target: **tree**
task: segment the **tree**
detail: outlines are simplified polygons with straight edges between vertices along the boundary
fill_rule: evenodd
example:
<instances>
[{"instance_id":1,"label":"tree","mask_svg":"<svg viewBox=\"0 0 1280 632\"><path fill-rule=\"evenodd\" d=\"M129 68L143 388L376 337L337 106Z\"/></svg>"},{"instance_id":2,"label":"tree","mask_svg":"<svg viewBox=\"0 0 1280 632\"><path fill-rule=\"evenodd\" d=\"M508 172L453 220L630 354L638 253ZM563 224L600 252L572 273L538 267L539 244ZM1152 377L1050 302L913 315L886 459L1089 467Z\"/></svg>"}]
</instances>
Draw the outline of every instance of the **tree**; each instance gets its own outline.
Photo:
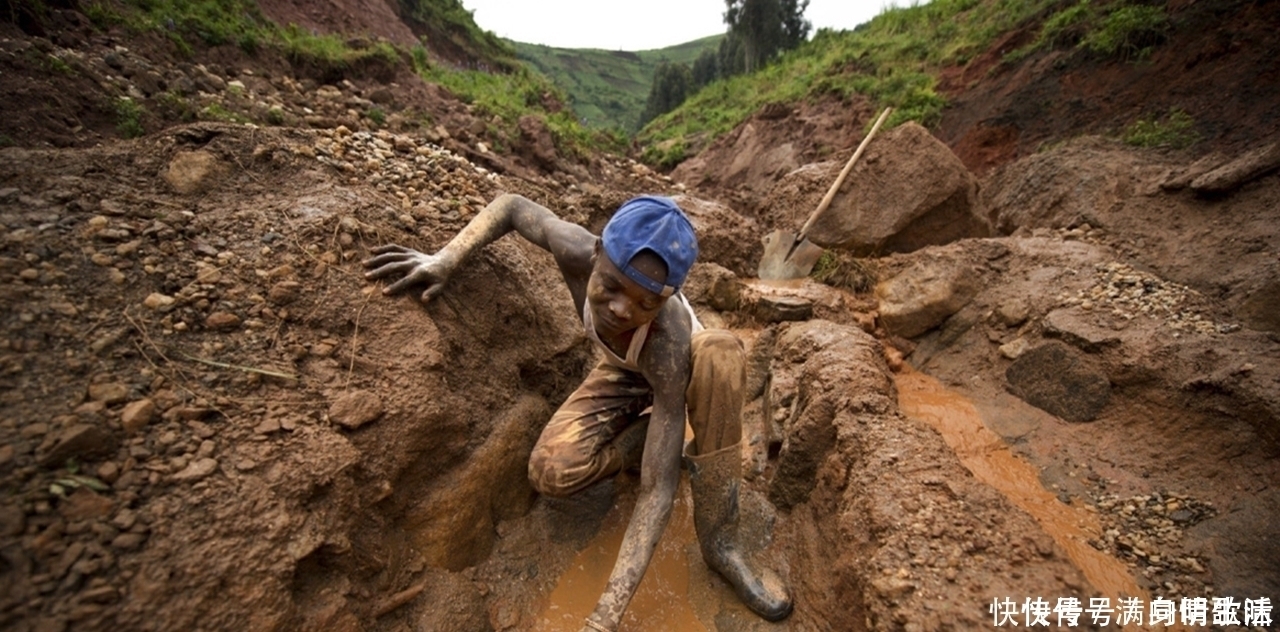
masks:
<instances>
[{"instance_id":1,"label":"tree","mask_svg":"<svg viewBox=\"0 0 1280 632\"><path fill-rule=\"evenodd\" d=\"M674 109L682 103L693 88L692 72L687 64L662 62L656 69L645 109L640 118L638 127L642 127L653 119Z\"/></svg>"},{"instance_id":2,"label":"tree","mask_svg":"<svg viewBox=\"0 0 1280 632\"><path fill-rule=\"evenodd\" d=\"M802 16L808 5L808 0L726 0L725 22L728 26L728 35L721 49L721 73L726 75L757 70L778 53L796 47L806 39L812 24Z\"/></svg>"},{"instance_id":3,"label":"tree","mask_svg":"<svg viewBox=\"0 0 1280 632\"><path fill-rule=\"evenodd\" d=\"M692 76L693 88L696 90L716 80L720 75L717 51L709 48L703 51L695 61L692 68Z\"/></svg>"}]
</instances>

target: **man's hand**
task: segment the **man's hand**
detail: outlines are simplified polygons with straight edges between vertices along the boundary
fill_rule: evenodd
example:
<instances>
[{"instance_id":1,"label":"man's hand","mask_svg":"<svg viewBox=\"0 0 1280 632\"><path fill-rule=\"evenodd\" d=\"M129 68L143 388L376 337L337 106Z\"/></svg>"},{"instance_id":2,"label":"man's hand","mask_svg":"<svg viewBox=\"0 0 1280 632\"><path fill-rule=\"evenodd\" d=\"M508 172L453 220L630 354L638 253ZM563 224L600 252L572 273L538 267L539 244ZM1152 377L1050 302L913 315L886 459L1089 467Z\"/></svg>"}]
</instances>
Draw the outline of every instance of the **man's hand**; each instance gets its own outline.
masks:
<instances>
[{"instance_id":1,"label":"man's hand","mask_svg":"<svg viewBox=\"0 0 1280 632\"><path fill-rule=\"evenodd\" d=\"M428 302L442 291L445 283L455 268L447 259L439 255L428 255L416 250L393 244L389 244L373 249L374 257L363 261L363 265L371 270L365 273L365 278L371 280L397 275L404 276L387 287L382 292L387 295L394 294L411 286L424 283L428 285L419 298L423 303Z\"/></svg>"}]
</instances>

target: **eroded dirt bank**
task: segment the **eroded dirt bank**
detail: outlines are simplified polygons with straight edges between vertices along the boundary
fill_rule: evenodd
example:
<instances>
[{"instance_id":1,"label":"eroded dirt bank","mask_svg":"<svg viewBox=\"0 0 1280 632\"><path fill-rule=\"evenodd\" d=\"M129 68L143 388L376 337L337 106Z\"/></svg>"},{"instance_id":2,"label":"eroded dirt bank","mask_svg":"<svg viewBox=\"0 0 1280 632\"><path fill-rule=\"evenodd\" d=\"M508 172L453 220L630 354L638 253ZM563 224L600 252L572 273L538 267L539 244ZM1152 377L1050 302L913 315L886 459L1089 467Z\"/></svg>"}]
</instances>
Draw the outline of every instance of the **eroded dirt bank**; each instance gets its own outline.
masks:
<instances>
[{"instance_id":1,"label":"eroded dirt bank","mask_svg":"<svg viewBox=\"0 0 1280 632\"><path fill-rule=\"evenodd\" d=\"M204 125L97 150L1 152L6 326L4 390L3 617L14 629L532 629L561 571L635 482L626 475L568 502L537 498L525 482L525 458L541 426L593 358L544 252L510 238L486 250L426 309L405 298L384 298L360 278L358 262L370 245L394 241L436 248L498 190L521 191L589 225L608 213L627 184L603 195L539 187L488 172L430 144L388 134L267 130ZM1219 300L1159 276L1161 258L1141 267L1104 217L1087 229L1022 224L1023 236L971 240L876 260L883 280L926 265L961 271L978 281L966 306L911 341L883 330L876 297L805 282L819 320L774 325L732 244L751 223L722 205L688 202L710 247L689 291L705 321L732 326L754 344L750 502L759 510L761 553L789 574L798 595L791 629L907 629L982 625L993 597L1093 596L1095 588L1033 517L969 473L935 429L901 412L892 375L902 356L973 399L988 426L1026 456L1058 499L1098 514L1097 548L1130 565L1135 583L1154 594L1264 596L1276 588L1273 564L1277 344L1270 333L1238 325L1229 294ZM1065 357L1111 383L1094 421L1075 424L1031 406L1009 392L1023 362L1057 349L1025 372L1044 375ZM404 167L461 202L442 209L434 197L408 203L322 159L337 152L371 170ZM730 598L705 623L735 630L758 626ZM635 190L673 191L659 178L629 178ZM1272 175L1239 194L1244 201L1276 189ZM1167 209L1176 193L1156 193L1154 208ZM1117 289L1149 289L1133 304ZM1263 255L1275 257L1274 235L1265 233ZM1165 228L1144 238L1177 239Z\"/></svg>"}]
</instances>

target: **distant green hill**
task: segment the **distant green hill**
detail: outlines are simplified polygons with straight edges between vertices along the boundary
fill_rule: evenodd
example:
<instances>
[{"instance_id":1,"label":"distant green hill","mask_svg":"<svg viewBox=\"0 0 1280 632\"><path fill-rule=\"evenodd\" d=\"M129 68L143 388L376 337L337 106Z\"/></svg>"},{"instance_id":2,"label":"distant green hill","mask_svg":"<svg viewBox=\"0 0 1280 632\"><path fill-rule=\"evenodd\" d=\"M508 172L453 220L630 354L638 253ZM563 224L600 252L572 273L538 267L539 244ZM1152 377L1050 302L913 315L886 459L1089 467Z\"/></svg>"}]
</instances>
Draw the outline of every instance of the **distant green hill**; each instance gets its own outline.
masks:
<instances>
[{"instance_id":1,"label":"distant green hill","mask_svg":"<svg viewBox=\"0 0 1280 632\"><path fill-rule=\"evenodd\" d=\"M634 52L596 49L564 49L512 41L519 57L547 76L570 96L572 107L580 120L590 127L601 129L616 128L630 133L635 131L646 102L655 68L663 61L691 64L705 48L717 49L724 34L719 34L666 48Z\"/></svg>"}]
</instances>

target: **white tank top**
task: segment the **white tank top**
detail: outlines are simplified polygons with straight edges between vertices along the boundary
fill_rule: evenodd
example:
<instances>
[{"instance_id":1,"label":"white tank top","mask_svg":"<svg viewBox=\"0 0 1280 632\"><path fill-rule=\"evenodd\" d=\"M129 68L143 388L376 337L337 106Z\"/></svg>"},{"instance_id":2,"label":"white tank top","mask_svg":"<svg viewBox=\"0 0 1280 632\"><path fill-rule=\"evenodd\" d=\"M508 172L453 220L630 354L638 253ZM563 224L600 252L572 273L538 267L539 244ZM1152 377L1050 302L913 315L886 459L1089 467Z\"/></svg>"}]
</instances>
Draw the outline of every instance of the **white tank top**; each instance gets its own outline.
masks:
<instances>
[{"instance_id":1,"label":"white tank top","mask_svg":"<svg viewBox=\"0 0 1280 632\"><path fill-rule=\"evenodd\" d=\"M638 358L645 342L652 321L643 325L636 329L633 335L625 358L620 357L601 341L595 329L590 308L589 301L584 300L583 315L583 321L588 337L603 351L606 362L623 369L635 372L639 372ZM691 323L691 334L696 334L704 329L686 298L678 292L676 296L689 315Z\"/></svg>"}]
</instances>

